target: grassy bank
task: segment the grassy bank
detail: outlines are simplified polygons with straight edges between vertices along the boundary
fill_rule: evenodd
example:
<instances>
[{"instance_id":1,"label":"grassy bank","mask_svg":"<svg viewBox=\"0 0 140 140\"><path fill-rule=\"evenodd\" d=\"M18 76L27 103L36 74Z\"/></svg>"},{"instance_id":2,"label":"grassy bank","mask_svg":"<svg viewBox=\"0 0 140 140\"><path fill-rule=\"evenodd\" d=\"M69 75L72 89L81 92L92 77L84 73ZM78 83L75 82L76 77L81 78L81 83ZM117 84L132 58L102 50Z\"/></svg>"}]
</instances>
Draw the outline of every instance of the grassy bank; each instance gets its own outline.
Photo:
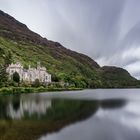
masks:
<instances>
[{"instance_id":1,"label":"grassy bank","mask_svg":"<svg viewBox=\"0 0 140 140\"><path fill-rule=\"evenodd\" d=\"M78 90L82 90L82 88L48 88L40 87L36 88L30 87L2 87L4 88L0 88L0 94L15 94L30 93L35 93L44 92L59 91L67 91Z\"/></svg>"}]
</instances>

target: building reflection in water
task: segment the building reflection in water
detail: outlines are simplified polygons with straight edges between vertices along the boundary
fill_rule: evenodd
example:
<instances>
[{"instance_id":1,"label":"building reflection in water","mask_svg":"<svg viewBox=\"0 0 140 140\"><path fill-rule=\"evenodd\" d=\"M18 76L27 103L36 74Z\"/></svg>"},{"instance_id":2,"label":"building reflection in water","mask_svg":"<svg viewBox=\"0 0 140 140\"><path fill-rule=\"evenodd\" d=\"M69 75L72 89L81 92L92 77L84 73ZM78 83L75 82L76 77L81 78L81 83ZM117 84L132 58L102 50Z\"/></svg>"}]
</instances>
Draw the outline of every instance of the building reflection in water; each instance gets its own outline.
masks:
<instances>
[{"instance_id":1,"label":"building reflection in water","mask_svg":"<svg viewBox=\"0 0 140 140\"><path fill-rule=\"evenodd\" d=\"M42 117L41 116L46 114L47 113L47 109L51 107L51 99L44 99L37 96L36 98L32 97L34 98L29 98L29 95L28 98L27 98L23 96L24 97L19 97L19 99L13 100L10 101L7 108L7 116L12 119L21 119L27 115L30 117L30 116L35 115L38 117Z\"/></svg>"}]
</instances>

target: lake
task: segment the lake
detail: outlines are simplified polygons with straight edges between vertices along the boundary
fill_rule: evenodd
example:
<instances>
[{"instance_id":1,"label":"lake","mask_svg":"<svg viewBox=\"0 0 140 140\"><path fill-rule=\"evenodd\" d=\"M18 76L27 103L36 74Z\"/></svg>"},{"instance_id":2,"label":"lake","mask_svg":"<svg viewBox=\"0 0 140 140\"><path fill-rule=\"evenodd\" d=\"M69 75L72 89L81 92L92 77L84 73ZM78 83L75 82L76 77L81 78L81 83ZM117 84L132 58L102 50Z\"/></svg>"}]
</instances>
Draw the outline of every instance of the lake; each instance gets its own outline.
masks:
<instances>
[{"instance_id":1,"label":"lake","mask_svg":"<svg viewBox=\"0 0 140 140\"><path fill-rule=\"evenodd\" d=\"M69 91L61 92L54 92L34 94L28 94L4 96L0 95L0 140L139 140L140 138L140 89L98 89L94 90Z\"/></svg>"}]
</instances>

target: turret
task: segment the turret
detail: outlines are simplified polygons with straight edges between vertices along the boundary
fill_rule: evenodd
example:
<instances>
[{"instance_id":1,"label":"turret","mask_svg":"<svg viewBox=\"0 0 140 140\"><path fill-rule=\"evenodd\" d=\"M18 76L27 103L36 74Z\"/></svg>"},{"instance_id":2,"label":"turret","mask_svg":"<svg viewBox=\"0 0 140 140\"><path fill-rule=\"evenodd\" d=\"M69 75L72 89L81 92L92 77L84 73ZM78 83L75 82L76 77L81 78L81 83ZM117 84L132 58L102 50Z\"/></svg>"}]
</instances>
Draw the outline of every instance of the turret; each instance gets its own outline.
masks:
<instances>
[{"instance_id":1,"label":"turret","mask_svg":"<svg viewBox=\"0 0 140 140\"><path fill-rule=\"evenodd\" d=\"M40 62L37 62L37 69L40 69L41 65L40 67Z\"/></svg>"},{"instance_id":2,"label":"turret","mask_svg":"<svg viewBox=\"0 0 140 140\"><path fill-rule=\"evenodd\" d=\"M30 64L28 67L29 71L31 67L31 66Z\"/></svg>"}]
</instances>

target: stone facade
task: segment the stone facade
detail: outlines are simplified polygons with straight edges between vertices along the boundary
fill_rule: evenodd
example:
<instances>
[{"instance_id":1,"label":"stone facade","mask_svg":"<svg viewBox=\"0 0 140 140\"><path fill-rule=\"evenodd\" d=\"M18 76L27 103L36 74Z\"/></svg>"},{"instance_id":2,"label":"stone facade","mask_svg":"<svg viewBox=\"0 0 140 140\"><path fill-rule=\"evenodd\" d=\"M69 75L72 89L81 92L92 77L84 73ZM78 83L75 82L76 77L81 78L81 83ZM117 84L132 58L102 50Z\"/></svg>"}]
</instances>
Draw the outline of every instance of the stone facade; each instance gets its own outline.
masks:
<instances>
[{"instance_id":1,"label":"stone facade","mask_svg":"<svg viewBox=\"0 0 140 140\"><path fill-rule=\"evenodd\" d=\"M22 65L20 64L22 63L16 62L18 63L14 64L13 63L8 66L7 69L7 73L8 73L10 78L12 78L13 74L13 73L17 72L19 74L21 82L22 81L33 82L37 79L40 79L38 80L42 83L50 83L51 81L51 76L47 71L45 67L41 67L39 62L37 65L37 68L31 68L29 64L29 68L28 69L24 69Z\"/></svg>"}]
</instances>

